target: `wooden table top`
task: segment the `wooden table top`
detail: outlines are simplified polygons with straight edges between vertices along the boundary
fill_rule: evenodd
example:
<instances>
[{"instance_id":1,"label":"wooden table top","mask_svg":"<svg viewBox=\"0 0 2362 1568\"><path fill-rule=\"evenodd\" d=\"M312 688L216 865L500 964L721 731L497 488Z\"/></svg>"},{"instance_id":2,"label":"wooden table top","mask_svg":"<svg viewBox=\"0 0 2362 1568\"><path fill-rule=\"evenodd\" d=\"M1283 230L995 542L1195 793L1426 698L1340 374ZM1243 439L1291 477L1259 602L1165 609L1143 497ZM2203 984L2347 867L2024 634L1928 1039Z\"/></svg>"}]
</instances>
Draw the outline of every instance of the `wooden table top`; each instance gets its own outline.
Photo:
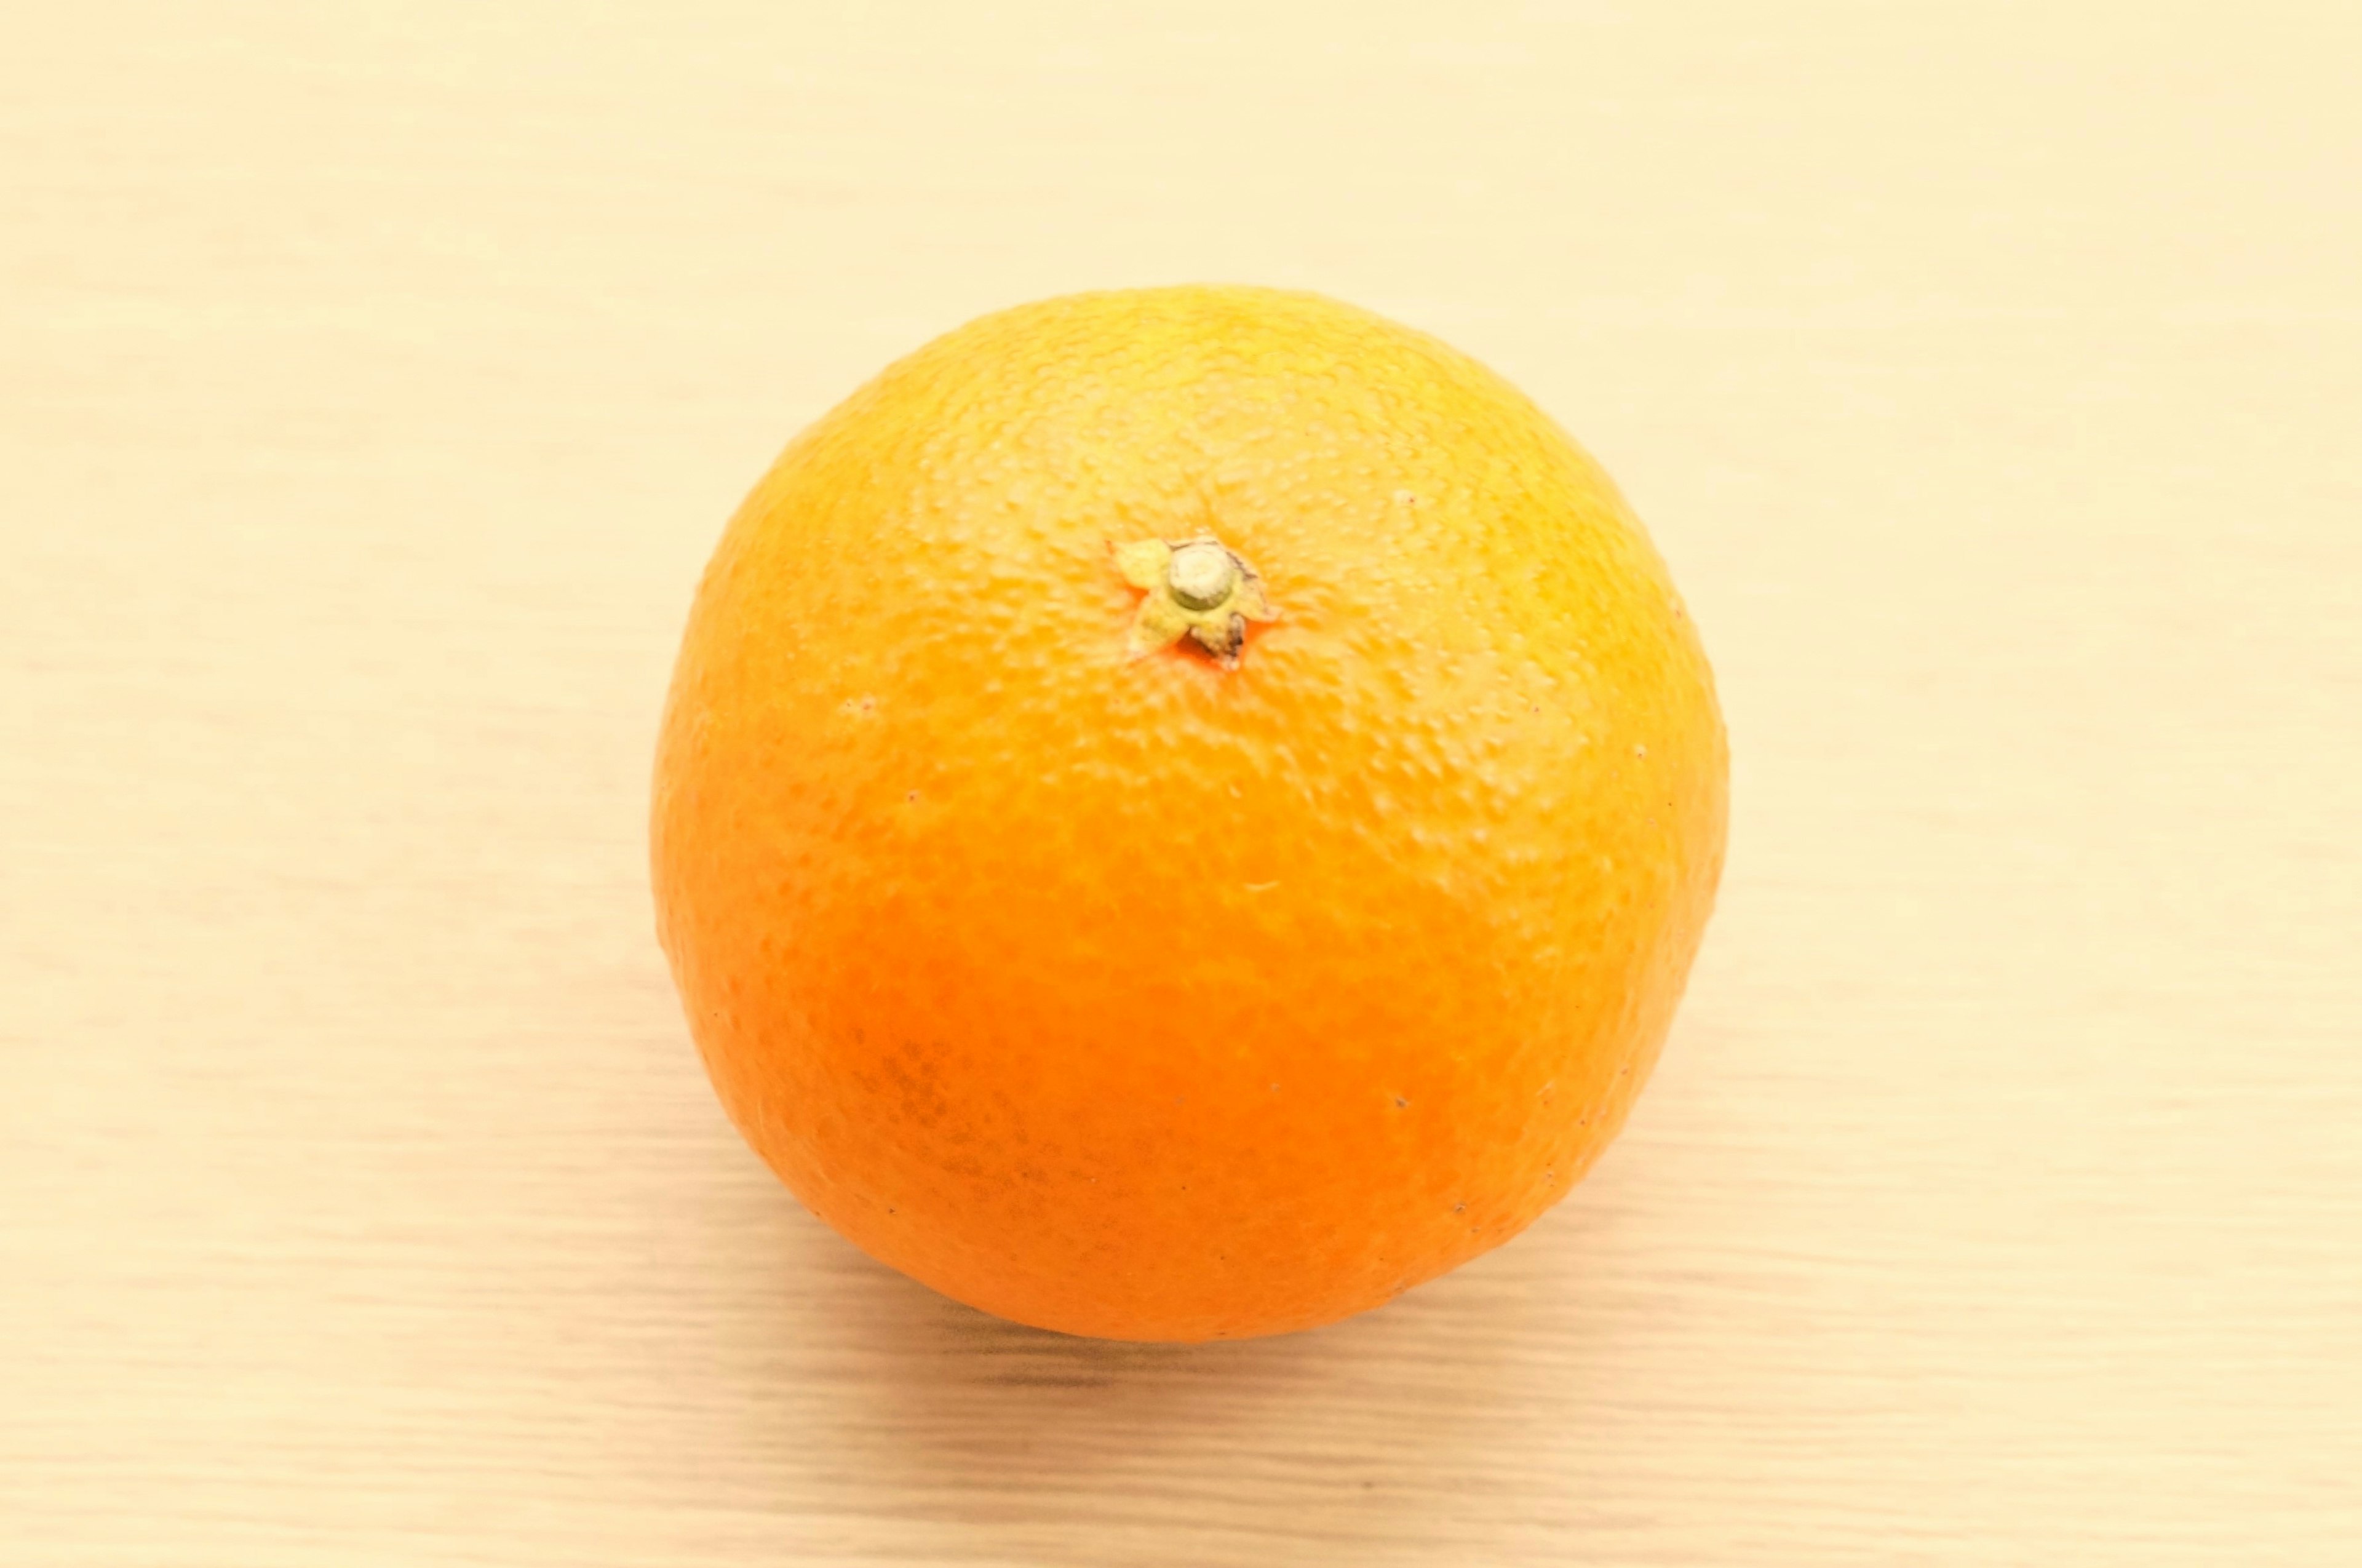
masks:
<instances>
[{"instance_id":1,"label":"wooden table top","mask_svg":"<svg viewBox=\"0 0 2362 1568\"><path fill-rule=\"evenodd\" d=\"M2362 1557L2362 105L2351 6L1084 6L116 4L0 19L0 1562L31 1565L805 1564L2306 1563ZM981 1318L870 1264L803 1214L732 1135L698 1069L652 937L643 829L653 725L690 589L726 513L784 438L893 356L985 309L1073 289L1200 278L1315 287L1441 334L1524 385L1619 476L1673 566L1718 667L1736 753L1732 858L1719 913L1660 1077L1602 1169L1524 1239L1377 1313L1313 1334L1197 1350L1066 1341Z\"/></svg>"}]
</instances>

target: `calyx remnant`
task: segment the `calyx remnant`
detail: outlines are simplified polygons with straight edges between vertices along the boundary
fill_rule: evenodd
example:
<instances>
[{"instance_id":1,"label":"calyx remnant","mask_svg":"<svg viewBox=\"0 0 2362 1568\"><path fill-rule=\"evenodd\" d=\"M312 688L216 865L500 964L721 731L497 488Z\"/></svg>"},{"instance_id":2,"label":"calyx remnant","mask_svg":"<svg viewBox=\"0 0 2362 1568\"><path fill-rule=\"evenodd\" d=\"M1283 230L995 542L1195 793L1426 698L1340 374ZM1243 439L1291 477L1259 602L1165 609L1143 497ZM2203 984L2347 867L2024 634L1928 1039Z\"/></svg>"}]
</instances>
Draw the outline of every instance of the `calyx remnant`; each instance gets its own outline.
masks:
<instances>
[{"instance_id":1,"label":"calyx remnant","mask_svg":"<svg viewBox=\"0 0 2362 1568\"><path fill-rule=\"evenodd\" d=\"M1248 622L1274 621L1277 615L1257 573L1244 559L1211 536L1201 536L1174 545L1156 538L1111 547L1117 567L1128 582L1146 592L1131 631L1128 651L1136 658L1174 645L1187 635L1228 668L1237 668Z\"/></svg>"}]
</instances>

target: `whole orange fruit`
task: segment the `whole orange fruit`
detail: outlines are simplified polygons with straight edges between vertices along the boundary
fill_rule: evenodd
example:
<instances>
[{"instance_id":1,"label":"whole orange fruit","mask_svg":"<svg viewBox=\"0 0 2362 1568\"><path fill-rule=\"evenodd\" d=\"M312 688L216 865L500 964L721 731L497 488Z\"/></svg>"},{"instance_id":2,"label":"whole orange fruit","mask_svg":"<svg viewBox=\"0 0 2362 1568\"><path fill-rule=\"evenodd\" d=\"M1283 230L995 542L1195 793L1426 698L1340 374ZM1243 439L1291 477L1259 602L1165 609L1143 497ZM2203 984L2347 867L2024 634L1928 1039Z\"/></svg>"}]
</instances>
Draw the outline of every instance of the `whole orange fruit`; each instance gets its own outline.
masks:
<instances>
[{"instance_id":1,"label":"whole orange fruit","mask_svg":"<svg viewBox=\"0 0 2362 1568\"><path fill-rule=\"evenodd\" d=\"M1187 1341L1293 1331L1370 1308L1515 1235L1576 1181L1617 1132L1655 1059L1703 932L1724 855L1727 754L1706 659L1662 565L1608 478L1528 400L1474 362L1431 338L1320 297L1195 286L1062 298L981 318L905 358L794 439L734 518L697 593L662 727L652 817L657 922L703 1059L736 1126L808 1207L869 1253L962 1301L1024 1322L1092 1336Z\"/></svg>"}]
</instances>

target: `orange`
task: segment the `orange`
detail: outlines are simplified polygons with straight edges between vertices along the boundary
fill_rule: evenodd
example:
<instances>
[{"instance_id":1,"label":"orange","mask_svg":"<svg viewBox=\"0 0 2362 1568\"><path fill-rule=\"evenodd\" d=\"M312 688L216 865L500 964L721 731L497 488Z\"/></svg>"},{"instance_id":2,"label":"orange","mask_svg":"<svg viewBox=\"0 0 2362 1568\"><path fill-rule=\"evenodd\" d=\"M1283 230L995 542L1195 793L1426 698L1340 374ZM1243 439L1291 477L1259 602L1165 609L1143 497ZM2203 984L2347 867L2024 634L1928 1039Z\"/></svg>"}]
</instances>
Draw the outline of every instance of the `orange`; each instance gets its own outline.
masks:
<instances>
[{"instance_id":1,"label":"orange","mask_svg":"<svg viewBox=\"0 0 2362 1568\"><path fill-rule=\"evenodd\" d=\"M1662 564L1606 474L1511 386L1436 340L1320 297L1197 286L1059 298L981 318L896 363L794 440L733 519L697 593L661 730L652 854L660 934L705 1064L737 1128L809 1208L871 1255L967 1304L1076 1334L1184 1342L1303 1329L1377 1305L1515 1235L1576 1182L1618 1131L1658 1054L1707 918L1724 853L1727 755L1706 658Z\"/></svg>"}]
</instances>

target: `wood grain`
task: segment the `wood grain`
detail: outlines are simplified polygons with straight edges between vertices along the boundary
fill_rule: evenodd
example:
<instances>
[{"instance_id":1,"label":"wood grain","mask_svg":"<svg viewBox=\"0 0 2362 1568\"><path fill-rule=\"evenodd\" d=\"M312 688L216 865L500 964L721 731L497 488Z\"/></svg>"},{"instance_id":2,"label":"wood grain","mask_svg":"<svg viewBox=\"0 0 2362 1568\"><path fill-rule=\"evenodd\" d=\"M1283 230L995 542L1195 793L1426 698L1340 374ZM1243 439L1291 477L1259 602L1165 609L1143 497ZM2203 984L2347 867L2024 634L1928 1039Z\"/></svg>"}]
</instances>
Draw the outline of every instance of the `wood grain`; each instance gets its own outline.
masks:
<instances>
[{"instance_id":1,"label":"wood grain","mask_svg":"<svg viewBox=\"0 0 2362 1568\"><path fill-rule=\"evenodd\" d=\"M64 1564L2351 1563L2362 1560L2362 36L2345 6L581 6L412 5L17 7L0 31L0 1562ZM1317 1334L1195 1351L1067 1342L980 1319L871 1265L805 1217L734 1141L699 1074L650 935L642 824L653 720L690 583L726 513L782 439L894 354L982 309L1068 289L1197 278L1315 286L1443 334L1525 385L1618 473L1676 568L1721 672L1738 757L1733 858L1722 909L1661 1076L1601 1172L1526 1239L1381 1312Z\"/></svg>"}]
</instances>

